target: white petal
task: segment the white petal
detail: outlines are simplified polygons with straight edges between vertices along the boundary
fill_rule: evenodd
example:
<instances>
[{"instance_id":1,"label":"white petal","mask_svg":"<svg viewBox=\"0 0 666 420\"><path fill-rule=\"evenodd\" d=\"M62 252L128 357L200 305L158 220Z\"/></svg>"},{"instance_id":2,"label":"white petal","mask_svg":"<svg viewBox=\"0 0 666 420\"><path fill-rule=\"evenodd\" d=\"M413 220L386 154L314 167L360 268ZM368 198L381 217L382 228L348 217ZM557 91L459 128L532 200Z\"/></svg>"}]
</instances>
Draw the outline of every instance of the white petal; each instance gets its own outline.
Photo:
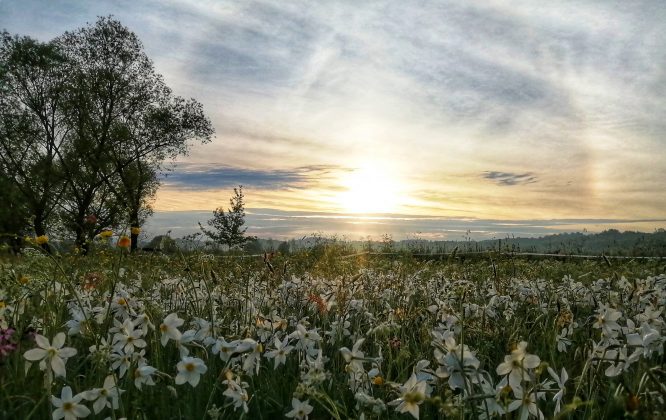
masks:
<instances>
[{"instance_id":1,"label":"white petal","mask_svg":"<svg viewBox=\"0 0 666 420\"><path fill-rule=\"evenodd\" d=\"M34 349L29 350L24 354L24 358L31 361L35 361L43 359L47 354L46 350L45 350L41 348L36 348Z\"/></svg>"},{"instance_id":2,"label":"white petal","mask_svg":"<svg viewBox=\"0 0 666 420\"><path fill-rule=\"evenodd\" d=\"M61 332L54 337L52 345L54 348L59 349L64 345L66 337L65 333Z\"/></svg>"},{"instance_id":3,"label":"white petal","mask_svg":"<svg viewBox=\"0 0 666 420\"><path fill-rule=\"evenodd\" d=\"M43 349L46 349L50 347L50 343L48 339L42 335L36 334L35 337L35 341L37 345Z\"/></svg>"}]
</instances>

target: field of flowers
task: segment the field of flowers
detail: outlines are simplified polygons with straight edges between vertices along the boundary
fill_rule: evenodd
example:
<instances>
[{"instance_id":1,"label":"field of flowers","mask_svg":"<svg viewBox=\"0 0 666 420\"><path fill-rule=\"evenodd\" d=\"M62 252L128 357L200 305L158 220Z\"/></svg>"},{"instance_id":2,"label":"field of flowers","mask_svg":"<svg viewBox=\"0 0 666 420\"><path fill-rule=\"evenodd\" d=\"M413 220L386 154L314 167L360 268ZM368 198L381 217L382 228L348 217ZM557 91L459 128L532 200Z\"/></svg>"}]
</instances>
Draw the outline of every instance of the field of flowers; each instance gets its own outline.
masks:
<instances>
[{"instance_id":1,"label":"field of flowers","mask_svg":"<svg viewBox=\"0 0 666 420\"><path fill-rule=\"evenodd\" d=\"M51 256L36 252L17 258L5 258L0 269L0 419L87 418L171 419L376 418L665 418L666 387L664 306L666 299L666 268L663 261L579 261L527 260L487 255L464 259L420 260L406 256L341 258L345 248L331 245L265 261L260 258L226 258L196 253L184 255L128 255L122 250L105 249L85 257L73 255Z\"/></svg>"}]
</instances>

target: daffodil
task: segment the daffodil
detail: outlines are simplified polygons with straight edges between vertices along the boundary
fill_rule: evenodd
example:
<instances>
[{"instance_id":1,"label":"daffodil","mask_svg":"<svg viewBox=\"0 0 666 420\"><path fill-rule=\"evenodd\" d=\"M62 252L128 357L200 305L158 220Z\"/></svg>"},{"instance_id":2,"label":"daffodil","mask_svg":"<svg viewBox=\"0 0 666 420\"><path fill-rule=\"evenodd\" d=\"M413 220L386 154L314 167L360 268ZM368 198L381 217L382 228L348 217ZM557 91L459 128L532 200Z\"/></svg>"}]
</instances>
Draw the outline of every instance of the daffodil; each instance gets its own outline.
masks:
<instances>
[{"instance_id":1,"label":"daffodil","mask_svg":"<svg viewBox=\"0 0 666 420\"><path fill-rule=\"evenodd\" d=\"M152 386L155 385L152 375L154 375L157 371L157 369L153 367L148 365L144 365L137 368L134 372L134 383L136 387L141 390L143 384Z\"/></svg>"},{"instance_id":2,"label":"daffodil","mask_svg":"<svg viewBox=\"0 0 666 420\"><path fill-rule=\"evenodd\" d=\"M419 419L419 407L428 397L427 393L428 387L427 383L424 381L419 381L415 373L412 373L412 375L405 384L400 387L401 392L401 396L397 399L390 402L389 405L396 405L396 411L402 413L410 413L414 418Z\"/></svg>"},{"instance_id":3,"label":"daffodil","mask_svg":"<svg viewBox=\"0 0 666 420\"><path fill-rule=\"evenodd\" d=\"M292 398L292 410L285 414L286 417L292 418L300 420L308 419L309 414L313 411L313 406L309 405L309 400L304 401L300 401L300 400L296 398Z\"/></svg>"},{"instance_id":4,"label":"daffodil","mask_svg":"<svg viewBox=\"0 0 666 420\"><path fill-rule=\"evenodd\" d=\"M113 375L108 375L105 379L103 386L100 388L96 388L85 393L85 398L90 401L94 401L93 408L94 413L97 414L102 411L106 407L111 408L114 410L118 409L119 405L119 396L122 391L117 388L116 380Z\"/></svg>"},{"instance_id":5,"label":"daffodil","mask_svg":"<svg viewBox=\"0 0 666 420\"><path fill-rule=\"evenodd\" d=\"M27 351L24 355L24 358L31 362L40 361L39 366L41 370L52 369L56 376L66 377L66 372L65 363L68 358L73 357L77 353L76 349L69 347L63 347L66 337L65 333L59 332L53 339L52 343L44 336L37 334L35 336L35 341L38 347Z\"/></svg>"},{"instance_id":6,"label":"daffodil","mask_svg":"<svg viewBox=\"0 0 666 420\"><path fill-rule=\"evenodd\" d=\"M184 320L178 317L177 313L170 313L164 320L160 326L161 336L161 343L164 347L170 339L178 341L182 338L182 333L178 329L178 327L183 326Z\"/></svg>"},{"instance_id":7,"label":"daffodil","mask_svg":"<svg viewBox=\"0 0 666 420\"><path fill-rule=\"evenodd\" d=\"M184 357L177 365L178 374L175 378L175 382L178 386L187 382L193 387L196 387L200 380L200 376L207 371L207 367L201 359L192 357Z\"/></svg>"},{"instance_id":8,"label":"daffodil","mask_svg":"<svg viewBox=\"0 0 666 420\"><path fill-rule=\"evenodd\" d=\"M91 413L89 408L79 402L84 398L83 392L73 396L71 388L69 386L65 386L61 391L61 397L59 398L52 395L51 399L53 406L57 408L52 412L52 419L55 420L63 419L68 420L73 420L86 417Z\"/></svg>"},{"instance_id":9,"label":"daffodil","mask_svg":"<svg viewBox=\"0 0 666 420\"><path fill-rule=\"evenodd\" d=\"M274 342L275 349L265 353L266 358L274 358L274 370L281 364L286 364L286 357L293 348L294 347L288 344L288 337L285 337L282 341L277 337L275 337Z\"/></svg>"},{"instance_id":10,"label":"daffodil","mask_svg":"<svg viewBox=\"0 0 666 420\"><path fill-rule=\"evenodd\" d=\"M512 389L517 390L522 390L521 382L531 380L528 369L536 368L541 362L539 357L535 355L529 354L525 351L528 343L523 341L518 344L517 348L512 351L510 355L506 355L503 363L497 366L496 370L497 374L503 376L508 374L508 382Z\"/></svg>"}]
</instances>

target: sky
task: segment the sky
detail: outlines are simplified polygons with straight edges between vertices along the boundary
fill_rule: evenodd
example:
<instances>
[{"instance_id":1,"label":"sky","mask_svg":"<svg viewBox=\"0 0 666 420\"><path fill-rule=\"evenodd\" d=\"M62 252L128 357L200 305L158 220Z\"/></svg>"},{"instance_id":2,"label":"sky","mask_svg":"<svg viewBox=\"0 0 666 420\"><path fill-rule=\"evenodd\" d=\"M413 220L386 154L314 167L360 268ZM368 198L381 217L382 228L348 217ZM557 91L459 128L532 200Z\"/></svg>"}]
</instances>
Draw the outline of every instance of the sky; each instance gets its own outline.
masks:
<instances>
[{"instance_id":1,"label":"sky","mask_svg":"<svg viewBox=\"0 0 666 420\"><path fill-rule=\"evenodd\" d=\"M147 224L155 231L191 232L219 206L226 206L234 186L244 184L250 234L283 239L317 232L351 237L381 236L459 239L465 235L476 237L535 236L562 231L619 229L651 231L666 225L666 4L662 0L646 1L362 1L215 1L211 0L101 1L0 0L0 29L45 40L95 21L97 16L112 14L138 35L157 70L177 95L198 99L217 130L213 143L192 146L189 156L180 158L160 189L154 203L155 217Z\"/></svg>"}]
</instances>

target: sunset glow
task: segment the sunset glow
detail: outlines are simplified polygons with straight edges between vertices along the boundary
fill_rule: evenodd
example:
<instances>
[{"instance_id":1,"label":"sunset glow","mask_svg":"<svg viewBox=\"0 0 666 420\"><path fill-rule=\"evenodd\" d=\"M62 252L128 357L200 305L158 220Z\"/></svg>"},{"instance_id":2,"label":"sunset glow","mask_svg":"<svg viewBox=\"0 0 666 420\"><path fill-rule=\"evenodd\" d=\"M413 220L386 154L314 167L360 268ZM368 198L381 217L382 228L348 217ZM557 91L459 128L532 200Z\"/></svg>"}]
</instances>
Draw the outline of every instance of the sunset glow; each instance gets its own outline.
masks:
<instances>
[{"instance_id":1,"label":"sunset glow","mask_svg":"<svg viewBox=\"0 0 666 420\"><path fill-rule=\"evenodd\" d=\"M335 214L391 214L510 221L564 219L589 220L592 227L606 220L637 220L649 229L662 227L666 206L663 182L666 177L665 109L666 8L586 1L542 4L531 2L425 2L416 8L408 2L367 3L325 2L305 3L177 0L166 2L138 2L115 8L114 2L82 2L69 6L43 1L1 1L0 28L46 40L102 15L113 14L138 34L158 70L175 93L201 101L217 132L212 143L195 147L166 176L153 204L156 212L210 210L226 203L234 186L245 185L248 208Z\"/></svg>"}]
</instances>

